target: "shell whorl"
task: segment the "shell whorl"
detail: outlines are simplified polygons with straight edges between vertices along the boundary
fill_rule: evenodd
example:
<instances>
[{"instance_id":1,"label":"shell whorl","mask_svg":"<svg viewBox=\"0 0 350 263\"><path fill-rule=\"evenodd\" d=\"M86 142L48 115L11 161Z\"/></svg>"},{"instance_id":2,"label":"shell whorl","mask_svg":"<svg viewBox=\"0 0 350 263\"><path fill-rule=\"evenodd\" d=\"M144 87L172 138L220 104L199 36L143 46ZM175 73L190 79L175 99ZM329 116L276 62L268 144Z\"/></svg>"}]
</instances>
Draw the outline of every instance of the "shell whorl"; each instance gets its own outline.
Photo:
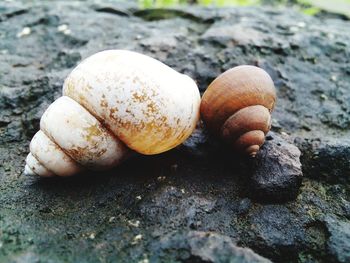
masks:
<instances>
[{"instance_id":1,"label":"shell whorl","mask_svg":"<svg viewBox=\"0 0 350 263\"><path fill-rule=\"evenodd\" d=\"M66 79L63 88L63 96L52 103L42 116L40 123L40 130L32 139L25 169L26 173L47 176L59 175L64 176L76 174L86 168L98 170L107 169L120 163L132 150L144 154L157 154L168 150L182 143L192 132L199 118L200 95L196 84L191 78L179 73L157 60L134 52L122 50L108 50L96 54L86 59L75 68Z\"/></svg>"},{"instance_id":2,"label":"shell whorl","mask_svg":"<svg viewBox=\"0 0 350 263\"><path fill-rule=\"evenodd\" d=\"M201 110L201 115L208 128L214 133L220 135L225 141L233 146L237 151L246 153L251 156L255 156L260 147L264 142L266 133L271 129L271 116L270 114L274 107L276 99L276 91L272 79L265 71L260 68L253 66L244 65L230 69L218 76L209 86L202 97Z\"/></svg>"}]
</instances>

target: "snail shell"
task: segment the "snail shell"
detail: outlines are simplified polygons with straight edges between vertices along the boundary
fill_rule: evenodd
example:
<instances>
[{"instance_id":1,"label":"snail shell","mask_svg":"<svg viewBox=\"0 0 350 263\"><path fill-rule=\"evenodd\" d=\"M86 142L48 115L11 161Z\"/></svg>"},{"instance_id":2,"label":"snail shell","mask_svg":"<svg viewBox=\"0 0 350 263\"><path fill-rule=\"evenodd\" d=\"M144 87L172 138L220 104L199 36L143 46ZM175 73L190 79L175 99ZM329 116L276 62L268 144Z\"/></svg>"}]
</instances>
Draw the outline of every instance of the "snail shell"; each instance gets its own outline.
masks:
<instances>
[{"instance_id":1,"label":"snail shell","mask_svg":"<svg viewBox=\"0 0 350 263\"><path fill-rule=\"evenodd\" d=\"M266 71L255 66L243 65L228 70L217 77L209 86L203 95L200 109L202 118L208 127L212 132L221 136L225 141L233 146L237 151L242 152L254 157L261 146L264 142L266 133L271 129L271 112L275 105L276 97L276 93L273 81Z\"/></svg>"},{"instance_id":2,"label":"snail shell","mask_svg":"<svg viewBox=\"0 0 350 263\"><path fill-rule=\"evenodd\" d=\"M49 177L54 175L67 176L78 173L84 169L104 170L115 166L127 157L131 150L147 155L161 153L173 148L180 144L192 133L199 118L200 94L197 86L191 78L177 72L159 61L147 56L134 52L122 50L109 50L97 53L87 58L74 69L64 82L63 95L50 105L43 115L40 122L40 130L33 138L30 144L30 152L26 160L25 173Z\"/></svg>"}]
</instances>

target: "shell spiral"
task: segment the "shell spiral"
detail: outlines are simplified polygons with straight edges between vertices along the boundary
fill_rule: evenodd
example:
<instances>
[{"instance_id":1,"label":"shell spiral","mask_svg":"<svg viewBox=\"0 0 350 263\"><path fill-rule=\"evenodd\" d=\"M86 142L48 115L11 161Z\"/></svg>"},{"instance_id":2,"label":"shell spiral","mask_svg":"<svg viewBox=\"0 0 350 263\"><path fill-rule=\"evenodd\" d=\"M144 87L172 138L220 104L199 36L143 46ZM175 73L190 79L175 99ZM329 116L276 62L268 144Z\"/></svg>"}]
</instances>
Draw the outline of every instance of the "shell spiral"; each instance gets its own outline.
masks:
<instances>
[{"instance_id":1,"label":"shell spiral","mask_svg":"<svg viewBox=\"0 0 350 263\"><path fill-rule=\"evenodd\" d=\"M276 96L276 92L273 81L267 72L260 68L253 66L244 65L231 68L220 75L209 85L202 98L200 109L202 118L208 127L213 133L221 136L225 142L230 144L239 152L243 152L254 157L265 140L265 136L271 127L271 112L275 106Z\"/></svg>"},{"instance_id":2,"label":"shell spiral","mask_svg":"<svg viewBox=\"0 0 350 263\"><path fill-rule=\"evenodd\" d=\"M135 52L123 50L107 50L95 54L82 61L69 75L66 79L63 86L63 96L54 101L43 114L40 121L40 129L33 138L30 144L30 152L26 160L25 173L38 175L46 177L55 176L68 176L76 174L85 169L102 170L115 166L125 159L132 150L147 155L160 153L171 149L182 143L192 133L199 118L200 96L198 88L194 81L189 77L177 72L161 62L150 57Z\"/></svg>"}]
</instances>

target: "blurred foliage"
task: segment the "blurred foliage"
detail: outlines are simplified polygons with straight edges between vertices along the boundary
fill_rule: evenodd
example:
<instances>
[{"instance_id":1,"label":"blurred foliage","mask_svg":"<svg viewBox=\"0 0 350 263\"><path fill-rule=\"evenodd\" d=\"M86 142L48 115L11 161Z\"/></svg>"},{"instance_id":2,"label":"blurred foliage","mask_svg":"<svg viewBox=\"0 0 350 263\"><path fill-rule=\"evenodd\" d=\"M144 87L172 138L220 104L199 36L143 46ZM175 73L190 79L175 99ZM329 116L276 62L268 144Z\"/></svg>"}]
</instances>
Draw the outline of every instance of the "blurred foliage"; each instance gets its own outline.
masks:
<instances>
[{"instance_id":1,"label":"blurred foliage","mask_svg":"<svg viewBox=\"0 0 350 263\"><path fill-rule=\"evenodd\" d=\"M322 10L333 13L345 15L345 16L350 17L350 0L298 0L297 2L302 5L310 6L310 7L312 13L312 9L317 10Z\"/></svg>"},{"instance_id":2,"label":"blurred foliage","mask_svg":"<svg viewBox=\"0 0 350 263\"><path fill-rule=\"evenodd\" d=\"M245 6L268 5L284 5L293 6L297 8L302 12L309 15L314 15L322 11L338 14L346 16L350 18L350 0L138 0L141 7L146 8L155 8L168 7L180 5L189 5L196 4L204 6L216 6L220 7L229 6Z\"/></svg>"},{"instance_id":3,"label":"blurred foliage","mask_svg":"<svg viewBox=\"0 0 350 263\"><path fill-rule=\"evenodd\" d=\"M242 6L257 5L261 4L261 0L140 0L139 2L141 6L145 8L160 7L164 7L180 5L187 4L196 4L204 6L220 6L218 7L225 6Z\"/></svg>"},{"instance_id":4,"label":"blurred foliage","mask_svg":"<svg viewBox=\"0 0 350 263\"><path fill-rule=\"evenodd\" d=\"M321 11L319 8L315 7L309 7L307 8L301 8L300 11L305 14L308 15L315 15Z\"/></svg>"}]
</instances>

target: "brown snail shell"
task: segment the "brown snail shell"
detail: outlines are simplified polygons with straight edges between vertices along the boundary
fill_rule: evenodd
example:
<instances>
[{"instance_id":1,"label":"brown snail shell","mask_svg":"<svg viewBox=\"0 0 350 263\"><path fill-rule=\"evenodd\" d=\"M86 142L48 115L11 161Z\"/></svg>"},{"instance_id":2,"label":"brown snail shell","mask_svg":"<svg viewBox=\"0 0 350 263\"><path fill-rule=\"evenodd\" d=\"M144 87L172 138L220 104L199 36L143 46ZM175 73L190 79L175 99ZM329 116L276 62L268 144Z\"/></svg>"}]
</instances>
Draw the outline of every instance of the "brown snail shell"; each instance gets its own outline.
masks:
<instances>
[{"instance_id":1,"label":"brown snail shell","mask_svg":"<svg viewBox=\"0 0 350 263\"><path fill-rule=\"evenodd\" d=\"M273 81L267 72L260 68L253 66L243 65L232 68L226 71L220 75L209 85L202 98L200 112L201 110L201 116L207 126L212 132L221 136L227 143L232 144L237 151L242 152L254 157L264 142L266 133L271 129L271 112L275 106L276 98L276 92Z\"/></svg>"}]
</instances>

